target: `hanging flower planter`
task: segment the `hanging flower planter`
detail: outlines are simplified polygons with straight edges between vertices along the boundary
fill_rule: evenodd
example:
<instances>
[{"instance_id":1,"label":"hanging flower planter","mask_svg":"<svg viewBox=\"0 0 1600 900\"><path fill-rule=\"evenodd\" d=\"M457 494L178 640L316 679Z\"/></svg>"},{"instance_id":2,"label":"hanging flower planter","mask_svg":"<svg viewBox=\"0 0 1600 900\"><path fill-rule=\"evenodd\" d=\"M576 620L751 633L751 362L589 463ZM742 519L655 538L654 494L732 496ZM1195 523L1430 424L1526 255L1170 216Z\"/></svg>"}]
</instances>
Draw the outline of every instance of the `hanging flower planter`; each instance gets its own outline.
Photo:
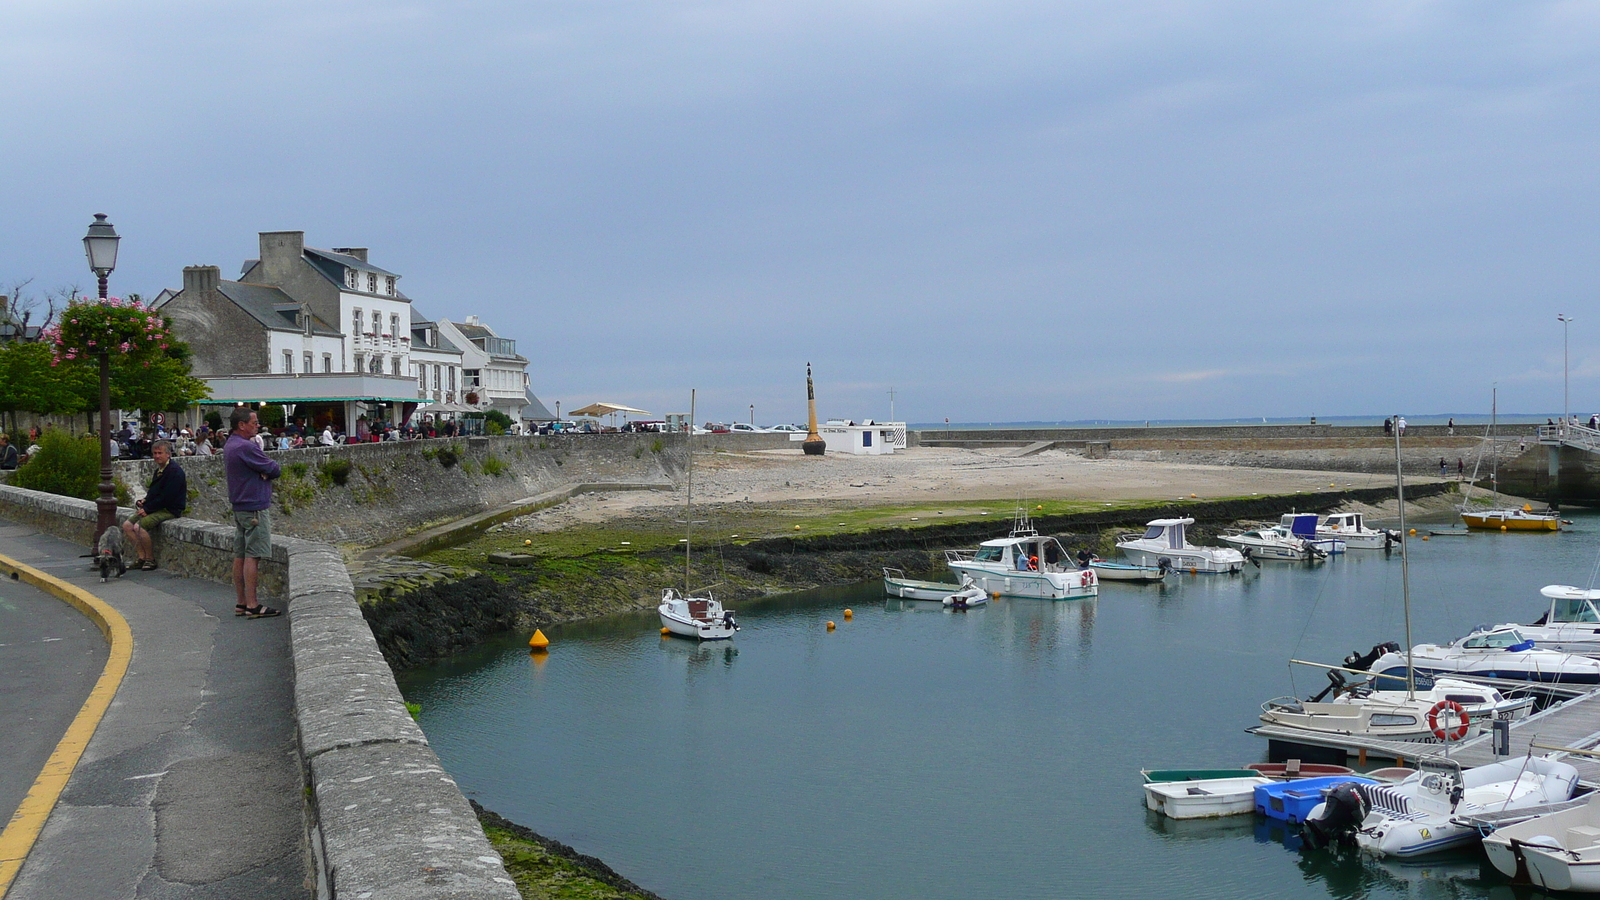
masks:
<instances>
[{"instance_id":1,"label":"hanging flower planter","mask_svg":"<svg viewBox=\"0 0 1600 900\"><path fill-rule=\"evenodd\" d=\"M156 311L137 302L113 298L98 300L83 298L70 304L56 324L42 334L42 338L52 345L54 356L51 364L113 354L141 359L147 367L151 359L169 349L173 340L167 320Z\"/></svg>"}]
</instances>

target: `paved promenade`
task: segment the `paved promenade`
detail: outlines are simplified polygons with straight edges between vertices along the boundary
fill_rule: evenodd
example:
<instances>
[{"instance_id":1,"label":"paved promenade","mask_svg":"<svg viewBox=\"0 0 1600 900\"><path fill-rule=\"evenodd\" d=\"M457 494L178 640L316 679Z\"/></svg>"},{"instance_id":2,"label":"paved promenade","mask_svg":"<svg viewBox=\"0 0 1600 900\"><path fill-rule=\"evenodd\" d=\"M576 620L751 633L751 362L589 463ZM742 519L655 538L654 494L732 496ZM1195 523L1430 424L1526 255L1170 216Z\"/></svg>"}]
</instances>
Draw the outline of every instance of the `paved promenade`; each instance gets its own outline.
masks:
<instances>
[{"instance_id":1,"label":"paved promenade","mask_svg":"<svg viewBox=\"0 0 1600 900\"><path fill-rule=\"evenodd\" d=\"M295 739L288 617L254 620L234 617L231 587L152 572L132 572L103 586L79 556L85 549L0 518L0 554L93 593L125 618L132 633L132 651L124 678L4 900L59 898L310 898L316 892L306 836L305 790ZM0 808L9 816L92 687L106 658L105 642L88 619L61 601L9 579L0 594L0 695L0 729L27 739L0 741ZM22 693L46 692L52 697L19 702Z\"/></svg>"}]
</instances>

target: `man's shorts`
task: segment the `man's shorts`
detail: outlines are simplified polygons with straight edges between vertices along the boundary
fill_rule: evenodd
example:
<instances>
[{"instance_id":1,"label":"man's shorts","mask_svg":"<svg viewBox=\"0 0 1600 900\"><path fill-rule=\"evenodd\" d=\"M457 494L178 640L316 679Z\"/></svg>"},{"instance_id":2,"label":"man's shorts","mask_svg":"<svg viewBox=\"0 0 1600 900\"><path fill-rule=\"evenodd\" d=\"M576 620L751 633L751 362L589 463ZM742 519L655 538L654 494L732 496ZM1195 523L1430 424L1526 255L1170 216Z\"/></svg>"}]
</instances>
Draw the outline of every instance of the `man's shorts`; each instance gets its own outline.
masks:
<instances>
[{"instance_id":1,"label":"man's shorts","mask_svg":"<svg viewBox=\"0 0 1600 900\"><path fill-rule=\"evenodd\" d=\"M261 559L270 558L272 553L269 515L267 510L233 513L235 524L234 557L238 559L251 558Z\"/></svg>"},{"instance_id":2,"label":"man's shorts","mask_svg":"<svg viewBox=\"0 0 1600 900\"><path fill-rule=\"evenodd\" d=\"M143 516L134 518L134 523L148 532L152 532L165 521L175 518L174 514L168 510L159 510Z\"/></svg>"}]
</instances>

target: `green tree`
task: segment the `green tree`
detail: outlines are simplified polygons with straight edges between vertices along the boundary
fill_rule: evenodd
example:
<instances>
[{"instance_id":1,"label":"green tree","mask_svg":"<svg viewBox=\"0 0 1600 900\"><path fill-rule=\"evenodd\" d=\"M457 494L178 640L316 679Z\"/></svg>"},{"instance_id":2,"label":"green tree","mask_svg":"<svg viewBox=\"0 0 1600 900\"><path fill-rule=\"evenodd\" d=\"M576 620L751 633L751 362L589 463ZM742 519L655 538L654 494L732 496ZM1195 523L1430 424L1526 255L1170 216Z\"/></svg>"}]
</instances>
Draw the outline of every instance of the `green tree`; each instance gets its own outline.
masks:
<instances>
[{"instance_id":1,"label":"green tree","mask_svg":"<svg viewBox=\"0 0 1600 900\"><path fill-rule=\"evenodd\" d=\"M191 354L186 344L172 336L170 319L137 303L111 298L100 302L81 300L62 311L59 323L42 334L42 342L54 352L54 366L62 378L78 386L79 411L92 411L99 408L98 375L101 353L108 354L112 406L121 409L177 410L210 396L205 383L189 374ZM79 371L90 373L86 384L77 381Z\"/></svg>"},{"instance_id":2,"label":"green tree","mask_svg":"<svg viewBox=\"0 0 1600 900\"><path fill-rule=\"evenodd\" d=\"M49 345L38 342L16 342L0 346L0 411L10 412L25 411L43 414L65 414L83 411L83 397L93 392L97 396L97 378L83 366L52 366L53 353Z\"/></svg>"}]
</instances>

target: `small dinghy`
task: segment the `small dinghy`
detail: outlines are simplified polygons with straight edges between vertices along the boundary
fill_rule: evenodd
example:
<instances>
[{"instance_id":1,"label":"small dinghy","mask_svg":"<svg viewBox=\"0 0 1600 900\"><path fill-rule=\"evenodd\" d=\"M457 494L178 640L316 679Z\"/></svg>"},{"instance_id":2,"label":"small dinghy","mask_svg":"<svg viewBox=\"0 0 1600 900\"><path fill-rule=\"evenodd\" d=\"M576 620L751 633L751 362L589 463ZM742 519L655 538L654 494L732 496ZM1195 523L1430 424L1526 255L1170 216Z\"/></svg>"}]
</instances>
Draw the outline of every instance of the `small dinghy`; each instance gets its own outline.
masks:
<instances>
[{"instance_id":1,"label":"small dinghy","mask_svg":"<svg viewBox=\"0 0 1600 900\"><path fill-rule=\"evenodd\" d=\"M1554 812L1516 824L1500 827L1483 839L1483 846L1490 861L1502 874L1547 890L1593 893L1600 892L1600 793L1596 793L1574 808Z\"/></svg>"},{"instance_id":2,"label":"small dinghy","mask_svg":"<svg viewBox=\"0 0 1600 900\"><path fill-rule=\"evenodd\" d=\"M1171 561L1163 557L1155 567L1112 562L1093 557L1087 565L1098 577L1100 581L1114 581L1134 583L1161 583L1172 569Z\"/></svg>"},{"instance_id":3,"label":"small dinghy","mask_svg":"<svg viewBox=\"0 0 1600 900\"><path fill-rule=\"evenodd\" d=\"M895 567L882 567L885 593L902 599L925 600L939 600L960 589L961 585L944 582L910 579L903 570Z\"/></svg>"},{"instance_id":4,"label":"small dinghy","mask_svg":"<svg viewBox=\"0 0 1600 900\"><path fill-rule=\"evenodd\" d=\"M1331 764L1303 763L1297 759L1291 759L1286 762L1276 763L1250 763L1246 768L1265 776L1281 780L1288 780L1334 776L1355 775L1354 770L1345 766Z\"/></svg>"},{"instance_id":5,"label":"small dinghy","mask_svg":"<svg viewBox=\"0 0 1600 900\"><path fill-rule=\"evenodd\" d=\"M963 610L972 608L986 604L990 597L982 588L977 586L971 578L967 577L963 581L961 589L946 595L941 598L942 605L948 608Z\"/></svg>"},{"instance_id":6,"label":"small dinghy","mask_svg":"<svg viewBox=\"0 0 1600 900\"><path fill-rule=\"evenodd\" d=\"M1340 785L1331 791L1326 801L1308 814L1305 821L1308 838L1317 844L1352 842L1363 851L1376 856L1415 857L1474 843L1481 834L1468 820L1472 815L1534 807L1570 800L1580 774L1571 764L1531 755L1463 770L1456 761L1428 756L1419 761L1417 773L1398 783L1375 785Z\"/></svg>"},{"instance_id":7,"label":"small dinghy","mask_svg":"<svg viewBox=\"0 0 1600 900\"><path fill-rule=\"evenodd\" d=\"M1253 810L1254 789L1258 786L1273 783L1269 778L1257 775L1180 781L1151 782L1144 785L1147 807L1174 819L1208 818L1248 814Z\"/></svg>"}]
</instances>

